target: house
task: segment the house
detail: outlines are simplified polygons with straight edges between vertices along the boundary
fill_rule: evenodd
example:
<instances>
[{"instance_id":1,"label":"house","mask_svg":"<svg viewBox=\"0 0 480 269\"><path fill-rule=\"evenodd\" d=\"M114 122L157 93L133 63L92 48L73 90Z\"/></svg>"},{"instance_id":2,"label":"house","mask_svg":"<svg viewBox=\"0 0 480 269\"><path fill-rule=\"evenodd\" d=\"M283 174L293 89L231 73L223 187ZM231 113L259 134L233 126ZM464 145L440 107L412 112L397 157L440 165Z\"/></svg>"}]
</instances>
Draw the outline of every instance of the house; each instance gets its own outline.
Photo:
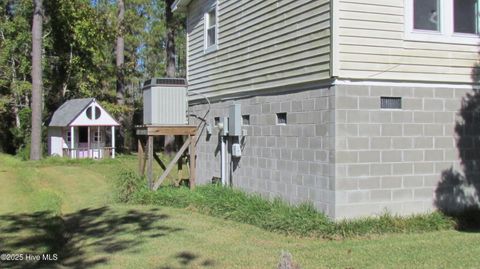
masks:
<instances>
[{"instance_id":1,"label":"house","mask_svg":"<svg viewBox=\"0 0 480 269\"><path fill-rule=\"evenodd\" d=\"M66 102L55 111L50 122L48 129L48 141L49 155L54 156L62 156L72 158L92 158L96 159L105 158L115 158L115 128L120 124L93 98L86 98L82 99L73 99Z\"/></svg>"},{"instance_id":2,"label":"house","mask_svg":"<svg viewBox=\"0 0 480 269\"><path fill-rule=\"evenodd\" d=\"M215 125L228 115L231 104L240 104L246 136L243 137L241 158L231 158L230 182L237 187L269 197L280 197L292 203L309 201L333 219L355 218L389 211L394 214L410 214L434 210L435 192L445 170L462 170L462 163L457 146L455 127L463 99L478 88L479 0L304 0L229 1L223 0L177 0L172 7L177 12L185 12L187 17L187 74L190 110L196 115L207 115L203 120L210 125ZM197 182L207 182L221 174L218 128L214 128L211 137L203 131L198 143Z\"/></svg>"}]
</instances>

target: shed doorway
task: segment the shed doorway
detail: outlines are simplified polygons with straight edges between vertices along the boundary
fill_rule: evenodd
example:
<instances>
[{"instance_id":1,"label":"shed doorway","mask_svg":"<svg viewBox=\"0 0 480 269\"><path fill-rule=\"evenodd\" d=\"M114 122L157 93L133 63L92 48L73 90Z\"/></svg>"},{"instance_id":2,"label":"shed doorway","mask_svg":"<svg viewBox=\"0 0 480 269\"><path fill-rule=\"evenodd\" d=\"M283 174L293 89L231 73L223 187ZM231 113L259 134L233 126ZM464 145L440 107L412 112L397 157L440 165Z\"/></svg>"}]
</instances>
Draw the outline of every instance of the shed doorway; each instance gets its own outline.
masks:
<instances>
[{"instance_id":1,"label":"shed doorway","mask_svg":"<svg viewBox=\"0 0 480 269\"><path fill-rule=\"evenodd\" d=\"M81 144L88 143L88 127L79 127L79 143Z\"/></svg>"}]
</instances>

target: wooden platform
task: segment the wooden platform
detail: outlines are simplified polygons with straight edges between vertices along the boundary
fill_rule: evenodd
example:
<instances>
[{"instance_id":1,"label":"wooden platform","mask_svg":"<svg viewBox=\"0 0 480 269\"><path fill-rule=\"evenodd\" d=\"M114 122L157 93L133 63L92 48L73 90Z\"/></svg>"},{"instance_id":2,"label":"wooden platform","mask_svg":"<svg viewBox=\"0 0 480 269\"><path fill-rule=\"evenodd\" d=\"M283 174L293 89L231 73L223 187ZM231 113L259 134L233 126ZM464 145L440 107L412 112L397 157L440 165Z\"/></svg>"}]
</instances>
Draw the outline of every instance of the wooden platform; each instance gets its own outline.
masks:
<instances>
[{"instance_id":1,"label":"wooden platform","mask_svg":"<svg viewBox=\"0 0 480 269\"><path fill-rule=\"evenodd\" d=\"M157 190L160 185L177 163L180 171L182 168L182 162L181 158L187 148L189 149L190 187L192 190L195 186L196 147L196 136L197 126L185 125L167 125L163 126L143 125L141 126L136 126L136 134L139 136L147 136L146 143L142 139L138 139L139 174L143 176L145 173L145 167L147 171L148 186L153 190ZM154 136L164 136L166 135L173 136L189 136L186 140L171 162L166 167L154 151ZM157 162L164 171L160 177L154 183L153 174L153 158Z\"/></svg>"},{"instance_id":2,"label":"wooden platform","mask_svg":"<svg viewBox=\"0 0 480 269\"><path fill-rule=\"evenodd\" d=\"M197 126L185 125L176 125L154 126L148 126L142 125L140 126L136 126L136 134L139 135L149 136L170 135L195 135L197 128Z\"/></svg>"}]
</instances>

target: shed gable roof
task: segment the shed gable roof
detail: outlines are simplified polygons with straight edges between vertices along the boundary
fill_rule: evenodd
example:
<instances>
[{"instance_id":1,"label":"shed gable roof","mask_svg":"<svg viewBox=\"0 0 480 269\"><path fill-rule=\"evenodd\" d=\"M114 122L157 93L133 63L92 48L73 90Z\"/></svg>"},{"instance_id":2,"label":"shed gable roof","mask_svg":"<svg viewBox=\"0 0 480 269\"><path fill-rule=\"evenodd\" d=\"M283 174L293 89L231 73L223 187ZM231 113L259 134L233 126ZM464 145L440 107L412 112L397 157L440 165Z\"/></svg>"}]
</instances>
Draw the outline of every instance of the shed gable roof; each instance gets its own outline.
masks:
<instances>
[{"instance_id":1,"label":"shed gable roof","mask_svg":"<svg viewBox=\"0 0 480 269\"><path fill-rule=\"evenodd\" d=\"M49 126L60 127L65 127L69 125L88 105L94 101L94 98L84 98L82 99L75 99L69 100L60 106L54 113L50 122Z\"/></svg>"}]
</instances>

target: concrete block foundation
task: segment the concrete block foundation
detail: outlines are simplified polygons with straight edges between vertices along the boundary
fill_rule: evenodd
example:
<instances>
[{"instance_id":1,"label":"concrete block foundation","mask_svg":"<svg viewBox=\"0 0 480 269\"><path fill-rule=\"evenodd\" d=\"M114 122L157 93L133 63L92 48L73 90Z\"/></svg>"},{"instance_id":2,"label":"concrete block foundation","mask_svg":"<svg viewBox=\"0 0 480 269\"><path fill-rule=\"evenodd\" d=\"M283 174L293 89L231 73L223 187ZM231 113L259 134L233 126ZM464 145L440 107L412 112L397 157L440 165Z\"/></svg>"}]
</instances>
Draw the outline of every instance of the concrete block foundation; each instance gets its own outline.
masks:
<instances>
[{"instance_id":1,"label":"concrete block foundation","mask_svg":"<svg viewBox=\"0 0 480 269\"><path fill-rule=\"evenodd\" d=\"M333 85L328 87L322 86L302 90L293 88L287 92L246 97L224 101L213 101L210 106L204 103L190 103L191 113L197 116L191 119L202 127L207 123L213 126L216 118L228 116L228 107L233 104L241 104L242 115L249 116L250 124L242 126L248 135L241 137L242 157L232 160L231 180L234 187L261 194L268 198L279 197L291 203L310 202L333 219L353 218L379 214L386 212L403 215L434 210L435 191L444 171L450 169L461 169L460 160L456 146L455 126L462 100L458 89L341 85ZM205 128L201 128L197 153L197 183L209 183L214 177L220 177L220 141L218 129L214 126L212 136L207 136ZM380 109L380 97L400 97L402 107L398 109ZM277 124L277 113L287 113L287 124ZM466 89L464 95L470 90Z\"/></svg>"}]
</instances>

